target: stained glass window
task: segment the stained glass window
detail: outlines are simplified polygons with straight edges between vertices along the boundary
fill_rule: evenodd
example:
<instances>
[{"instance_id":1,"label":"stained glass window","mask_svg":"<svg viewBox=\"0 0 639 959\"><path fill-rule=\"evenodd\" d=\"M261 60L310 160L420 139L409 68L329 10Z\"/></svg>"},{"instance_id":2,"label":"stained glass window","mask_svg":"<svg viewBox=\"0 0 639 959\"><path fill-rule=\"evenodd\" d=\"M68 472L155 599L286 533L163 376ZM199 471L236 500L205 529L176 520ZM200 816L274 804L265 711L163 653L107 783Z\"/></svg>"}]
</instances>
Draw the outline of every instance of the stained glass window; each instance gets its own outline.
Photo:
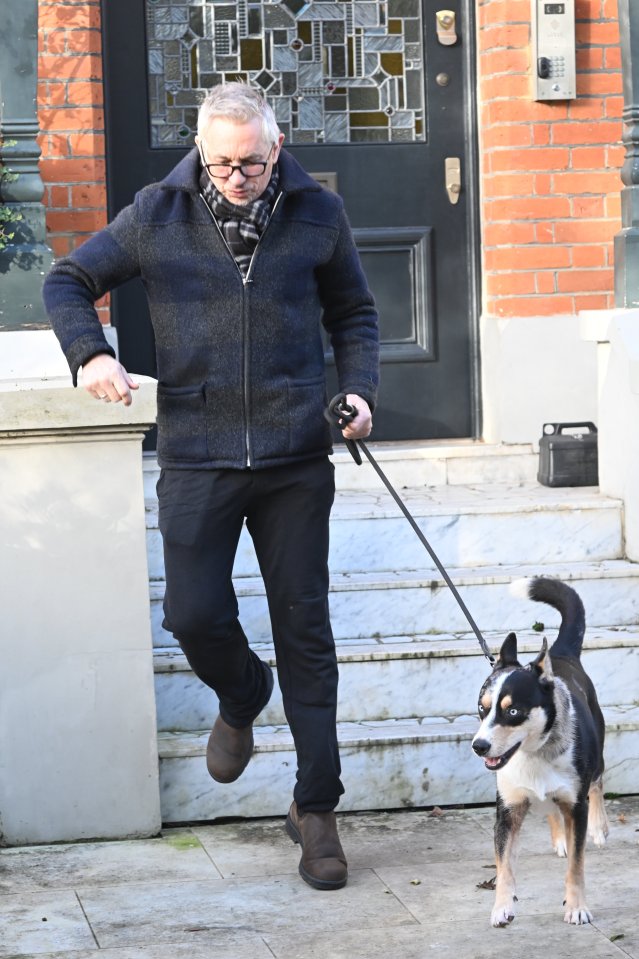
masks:
<instances>
[{"instance_id":1,"label":"stained glass window","mask_svg":"<svg viewBox=\"0 0 639 959\"><path fill-rule=\"evenodd\" d=\"M196 129L198 105L208 89L216 83L241 80L263 88L289 144L411 142L424 140L425 126L421 0L340 0L309 2L302 0L236 0L146 0L148 71L152 147L179 147L191 142Z\"/></svg>"}]
</instances>

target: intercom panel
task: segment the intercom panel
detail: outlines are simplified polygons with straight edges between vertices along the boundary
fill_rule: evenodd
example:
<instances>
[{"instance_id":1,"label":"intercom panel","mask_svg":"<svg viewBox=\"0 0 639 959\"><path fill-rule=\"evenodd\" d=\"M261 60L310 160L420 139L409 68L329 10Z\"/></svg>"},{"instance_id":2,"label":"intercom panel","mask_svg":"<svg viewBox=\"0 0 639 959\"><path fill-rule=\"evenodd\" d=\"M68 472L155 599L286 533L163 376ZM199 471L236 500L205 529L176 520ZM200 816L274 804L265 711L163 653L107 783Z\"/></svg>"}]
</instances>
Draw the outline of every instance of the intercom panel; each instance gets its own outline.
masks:
<instances>
[{"instance_id":1,"label":"intercom panel","mask_svg":"<svg viewBox=\"0 0 639 959\"><path fill-rule=\"evenodd\" d=\"M534 100L563 100L576 98L575 16L575 0L532 0Z\"/></svg>"}]
</instances>

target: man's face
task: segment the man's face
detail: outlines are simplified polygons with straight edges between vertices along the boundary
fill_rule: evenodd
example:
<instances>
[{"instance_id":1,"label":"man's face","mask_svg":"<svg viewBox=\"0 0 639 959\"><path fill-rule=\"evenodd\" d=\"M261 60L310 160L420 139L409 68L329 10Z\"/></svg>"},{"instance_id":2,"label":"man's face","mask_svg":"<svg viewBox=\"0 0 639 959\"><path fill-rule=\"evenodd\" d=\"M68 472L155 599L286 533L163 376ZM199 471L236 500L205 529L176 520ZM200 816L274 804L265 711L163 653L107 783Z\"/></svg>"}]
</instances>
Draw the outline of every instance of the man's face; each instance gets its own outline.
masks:
<instances>
[{"instance_id":1,"label":"man's face","mask_svg":"<svg viewBox=\"0 0 639 959\"><path fill-rule=\"evenodd\" d=\"M196 137L195 141L206 164L226 164L237 166L253 162L269 161L262 175L247 178L237 168L228 179L209 175L217 190L230 202L237 205L247 205L259 197L267 187L284 138L282 133L274 145L264 141L261 121L257 117L246 123L238 123L224 117L214 117L210 121L202 138Z\"/></svg>"}]
</instances>

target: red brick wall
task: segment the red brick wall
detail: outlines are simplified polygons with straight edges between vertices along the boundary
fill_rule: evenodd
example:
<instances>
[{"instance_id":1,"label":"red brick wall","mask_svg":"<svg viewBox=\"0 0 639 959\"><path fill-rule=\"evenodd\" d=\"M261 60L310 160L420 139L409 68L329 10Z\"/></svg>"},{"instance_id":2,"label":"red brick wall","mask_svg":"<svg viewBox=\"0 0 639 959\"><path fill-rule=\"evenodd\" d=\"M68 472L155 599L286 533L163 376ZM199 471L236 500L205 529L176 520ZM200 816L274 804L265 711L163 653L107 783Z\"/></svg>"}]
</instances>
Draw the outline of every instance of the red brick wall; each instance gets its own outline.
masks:
<instances>
[{"instance_id":1,"label":"red brick wall","mask_svg":"<svg viewBox=\"0 0 639 959\"><path fill-rule=\"evenodd\" d=\"M624 158L621 143L622 86L616 0L576 0L577 28L577 101L541 103L531 100L532 78L530 23L531 0L478 0L478 47L484 313L500 317L572 313L584 309L599 309L613 306L613 265L612 236L620 229L619 193L621 186L619 171Z\"/></svg>"},{"instance_id":2,"label":"red brick wall","mask_svg":"<svg viewBox=\"0 0 639 959\"><path fill-rule=\"evenodd\" d=\"M39 140L42 151L41 170L45 188L48 241L56 257L63 256L105 225L107 220L106 206L104 118L99 0L39 0L38 104L41 133ZM102 309L100 318L108 322L108 311Z\"/></svg>"}]
</instances>

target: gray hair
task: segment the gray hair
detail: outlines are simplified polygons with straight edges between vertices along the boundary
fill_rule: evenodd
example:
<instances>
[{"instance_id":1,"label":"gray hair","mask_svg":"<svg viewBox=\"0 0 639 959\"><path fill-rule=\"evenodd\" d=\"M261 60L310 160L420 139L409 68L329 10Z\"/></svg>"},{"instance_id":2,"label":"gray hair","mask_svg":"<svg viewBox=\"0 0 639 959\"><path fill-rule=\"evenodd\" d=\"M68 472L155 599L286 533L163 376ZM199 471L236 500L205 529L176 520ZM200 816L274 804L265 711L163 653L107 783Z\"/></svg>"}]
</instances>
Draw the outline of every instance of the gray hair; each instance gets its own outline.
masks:
<instances>
[{"instance_id":1,"label":"gray hair","mask_svg":"<svg viewBox=\"0 0 639 959\"><path fill-rule=\"evenodd\" d=\"M218 116L230 119L238 123L247 123L256 118L260 119L264 139L267 144L276 144L280 133L273 111L261 91L242 82L230 82L212 87L199 107L198 120L198 137L203 136L211 119Z\"/></svg>"}]
</instances>

